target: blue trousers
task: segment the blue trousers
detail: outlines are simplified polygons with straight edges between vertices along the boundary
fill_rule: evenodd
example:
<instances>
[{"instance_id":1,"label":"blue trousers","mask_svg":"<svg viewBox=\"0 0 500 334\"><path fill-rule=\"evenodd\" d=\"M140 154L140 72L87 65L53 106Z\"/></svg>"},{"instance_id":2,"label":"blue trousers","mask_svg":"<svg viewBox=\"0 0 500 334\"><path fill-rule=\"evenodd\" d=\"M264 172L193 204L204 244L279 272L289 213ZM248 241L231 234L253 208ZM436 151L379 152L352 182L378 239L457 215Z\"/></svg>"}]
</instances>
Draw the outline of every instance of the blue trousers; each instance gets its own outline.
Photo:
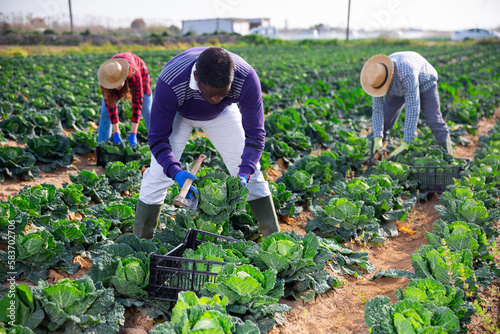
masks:
<instances>
[{"instance_id":1,"label":"blue trousers","mask_svg":"<svg viewBox=\"0 0 500 334\"><path fill-rule=\"evenodd\" d=\"M98 143L105 141L111 138L112 132L112 127L109 115L109 111L107 108L103 98L102 102L100 119L99 123L98 134ZM144 120L146 124L147 129L149 130L149 125L151 108L152 104L152 97L149 95L143 95L143 105L141 113Z\"/></svg>"}]
</instances>

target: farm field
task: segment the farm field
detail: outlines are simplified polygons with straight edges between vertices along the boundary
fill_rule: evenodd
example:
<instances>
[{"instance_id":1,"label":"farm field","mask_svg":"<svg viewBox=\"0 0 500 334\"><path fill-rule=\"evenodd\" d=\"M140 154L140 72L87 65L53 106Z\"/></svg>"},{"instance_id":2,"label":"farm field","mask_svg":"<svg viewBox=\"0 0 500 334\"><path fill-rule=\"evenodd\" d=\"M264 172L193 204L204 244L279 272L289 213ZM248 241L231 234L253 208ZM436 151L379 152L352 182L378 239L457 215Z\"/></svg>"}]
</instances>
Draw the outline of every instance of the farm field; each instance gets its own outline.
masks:
<instances>
[{"instance_id":1,"label":"farm field","mask_svg":"<svg viewBox=\"0 0 500 334\"><path fill-rule=\"evenodd\" d=\"M0 58L2 90L0 94L0 257L1 305L16 300L15 324L29 333L62 333L66 331L104 333L172 333L169 322L175 302L151 300L147 295L149 252L165 254L183 241L189 227L238 239L233 245L205 251L217 259L257 267L244 273L267 282L262 291L250 297L227 293L227 277L242 275L237 266L224 267L219 273L220 280L201 292L204 297L226 292L229 304L212 306L219 318L227 311L234 326L228 333L255 333L257 324L261 333L369 333L411 333L409 329L440 333L498 333L499 273L497 252L500 145L497 107L500 100L500 44L360 43L342 46L334 42L304 42L265 46L224 46L244 57L258 72L263 88L267 138L261 164L271 185L283 233L256 243L257 224L244 200L245 191L227 174L214 148L200 133L194 133L182 159L183 166L190 166L201 152L208 156L197 182L201 192L224 189L228 195L220 201L201 197L197 214L171 205L179 187L169 189L154 241L140 241L130 233L141 177L140 170L150 162L144 123L139 128L139 144L134 148L107 143L101 147L107 151L139 157L126 164L115 162L96 166L95 152L101 95L96 76L98 66L113 54L80 54ZM455 150L453 158L439 148L424 121L419 120L418 135L407 155L394 162L386 161L368 170L371 121L371 99L359 86L359 73L365 61L374 54L404 51L418 51L438 69L442 112L450 127ZM443 166L459 166L462 170L455 182L439 193L421 193L408 166L434 166L438 174ZM179 51L137 52L150 68L153 87L164 64ZM404 113L391 133L388 149L394 149L401 142ZM130 105L120 104L122 139L130 128ZM6 313L1 319L8 333L15 332ZM272 244L291 249L291 253L272 251ZM14 298L8 296L13 281L19 285ZM190 258L207 260L193 251ZM302 258L293 258L291 254L300 250ZM182 315L195 317L187 307ZM76 311L76 304L89 302ZM275 258L270 263L263 254ZM231 249L231 257L222 251Z\"/></svg>"}]
</instances>

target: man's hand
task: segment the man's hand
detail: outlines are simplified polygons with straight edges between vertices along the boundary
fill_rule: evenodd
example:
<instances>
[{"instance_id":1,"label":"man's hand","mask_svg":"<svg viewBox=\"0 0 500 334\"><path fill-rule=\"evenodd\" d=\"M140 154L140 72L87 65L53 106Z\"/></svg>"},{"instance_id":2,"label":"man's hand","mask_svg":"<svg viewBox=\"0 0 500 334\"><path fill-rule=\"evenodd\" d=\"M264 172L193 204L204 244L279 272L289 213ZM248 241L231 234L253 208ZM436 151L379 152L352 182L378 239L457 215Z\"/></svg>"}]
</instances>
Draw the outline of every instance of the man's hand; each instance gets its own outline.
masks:
<instances>
[{"instance_id":1,"label":"man's hand","mask_svg":"<svg viewBox=\"0 0 500 334\"><path fill-rule=\"evenodd\" d=\"M375 137L373 140L373 149L372 153L374 156L377 151L381 153L382 153L382 146L383 142L382 137Z\"/></svg>"},{"instance_id":2,"label":"man's hand","mask_svg":"<svg viewBox=\"0 0 500 334\"><path fill-rule=\"evenodd\" d=\"M113 134L113 142L117 144L118 143L122 143L122 139L119 132L117 132Z\"/></svg>"},{"instance_id":3,"label":"man's hand","mask_svg":"<svg viewBox=\"0 0 500 334\"><path fill-rule=\"evenodd\" d=\"M128 138L128 140L130 143L131 147L134 147L137 143L137 133L131 132Z\"/></svg>"},{"instance_id":4,"label":"man's hand","mask_svg":"<svg viewBox=\"0 0 500 334\"><path fill-rule=\"evenodd\" d=\"M392 152L391 153L388 158L391 159L395 157L399 154L401 153L409 148L409 144L405 142L402 142L402 143L397 149Z\"/></svg>"},{"instance_id":5,"label":"man's hand","mask_svg":"<svg viewBox=\"0 0 500 334\"><path fill-rule=\"evenodd\" d=\"M249 175L244 173L239 173L237 176L239 177L241 185L245 187L247 186L247 183L249 179Z\"/></svg>"},{"instance_id":6,"label":"man's hand","mask_svg":"<svg viewBox=\"0 0 500 334\"><path fill-rule=\"evenodd\" d=\"M196 180L197 178L196 176L186 171L182 170L178 172L174 178L174 179L179 185L182 188L187 179ZM191 192L198 194L199 192L192 184L186 196L186 198L191 199L195 198L194 197L194 196Z\"/></svg>"}]
</instances>

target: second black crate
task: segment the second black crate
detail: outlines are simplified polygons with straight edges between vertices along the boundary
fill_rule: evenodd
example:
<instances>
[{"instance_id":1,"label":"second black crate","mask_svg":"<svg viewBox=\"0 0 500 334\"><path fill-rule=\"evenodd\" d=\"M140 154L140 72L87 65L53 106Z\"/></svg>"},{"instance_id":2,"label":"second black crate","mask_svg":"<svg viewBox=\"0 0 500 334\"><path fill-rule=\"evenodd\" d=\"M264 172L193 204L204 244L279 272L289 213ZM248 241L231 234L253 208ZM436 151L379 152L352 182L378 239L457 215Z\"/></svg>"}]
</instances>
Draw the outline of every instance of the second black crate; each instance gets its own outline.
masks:
<instances>
[{"instance_id":1,"label":"second black crate","mask_svg":"<svg viewBox=\"0 0 500 334\"><path fill-rule=\"evenodd\" d=\"M416 180L418 183L418 188L421 193L425 193L429 192L434 193L441 193L445 191L447 186L453 184L454 179L459 179L461 171L468 169L470 165L470 159L456 159L464 161L461 165L451 166L410 166L411 172L410 176L412 180Z\"/></svg>"},{"instance_id":2,"label":"second black crate","mask_svg":"<svg viewBox=\"0 0 500 334\"><path fill-rule=\"evenodd\" d=\"M115 153L109 152L104 148L100 146L95 146L96 154L96 162L97 166L105 167L107 163L118 161L125 163L132 161L141 159L141 155L137 154L138 155L127 154L126 152L122 153Z\"/></svg>"}]
</instances>

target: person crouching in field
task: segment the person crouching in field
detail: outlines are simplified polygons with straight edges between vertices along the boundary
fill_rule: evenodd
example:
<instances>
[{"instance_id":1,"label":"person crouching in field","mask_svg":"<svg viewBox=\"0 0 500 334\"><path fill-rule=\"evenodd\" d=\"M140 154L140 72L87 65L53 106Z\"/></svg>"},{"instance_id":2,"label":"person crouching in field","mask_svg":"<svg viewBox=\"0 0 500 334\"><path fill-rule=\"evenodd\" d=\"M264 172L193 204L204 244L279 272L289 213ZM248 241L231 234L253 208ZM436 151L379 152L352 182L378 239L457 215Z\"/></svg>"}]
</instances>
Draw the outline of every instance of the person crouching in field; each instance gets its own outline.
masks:
<instances>
[{"instance_id":1,"label":"person crouching in field","mask_svg":"<svg viewBox=\"0 0 500 334\"><path fill-rule=\"evenodd\" d=\"M265 237L279 230L278 220L268 183L261 172L259 163L265 142L264 114L260 82L255 70L241 57L222 48L216 47L199 47L186 50L170 60L165 66L158 77L151 115L152 120L148 138L152 154L150 167L145 170L137 203L133 231L138 237L149 239L153 237L168 188L177 182L181 189L187 179L196 180L196 176L181 168L180 158L194 128L200 128L220 154L231 176L238 177L242 185L248 188L247 202L258 221L261 234ZM198 189L192 186L185 198L193 198Z\"/></svg>"},{"instance_id":2,"label":"person crouching in field","mask_svg":"<svg viewBox=\"0 0 500 334\"><path fill-rule=\"evenodd\" d=\"M397 155L408 149L409 145L414 139L419 115L421 110L437 142L451 156L453 153L449 131L441 113L439 96L437 86L438 74L435 68L422 56L415 52L408 51L394 53L388 56L382 54L373 56L363 66L360 77L361 85L364 91L372 97L373 104L372 115L373 134L371 155L382 151L383 141L387 140L390 131L394 126L399 115L405 105L405 117L403 143L390 154L389 158L393 158Z\"/></svg>"},{"instance_id":3,"label":"person crouching in field","mask_svg":"<svg viewBox=\"0 0 500 334\"><path fill-rule=\"evenodd\" d=\"M152 99L151 81L148 69L144 61L136 55L129 52L115 54L111 59L103 63L100 67L98 73L98 79L103 95L100 119L98 133L98 143L108 140L113 133L113 142L118 143L122 142L119 129L119 120L117 107L119 100L128 101L132 100L132 114L130 134L128 140L132 148L137 142L137 131L141 115L141 113L149 132L149 124Z\"/></svg>"}]
</instances>

